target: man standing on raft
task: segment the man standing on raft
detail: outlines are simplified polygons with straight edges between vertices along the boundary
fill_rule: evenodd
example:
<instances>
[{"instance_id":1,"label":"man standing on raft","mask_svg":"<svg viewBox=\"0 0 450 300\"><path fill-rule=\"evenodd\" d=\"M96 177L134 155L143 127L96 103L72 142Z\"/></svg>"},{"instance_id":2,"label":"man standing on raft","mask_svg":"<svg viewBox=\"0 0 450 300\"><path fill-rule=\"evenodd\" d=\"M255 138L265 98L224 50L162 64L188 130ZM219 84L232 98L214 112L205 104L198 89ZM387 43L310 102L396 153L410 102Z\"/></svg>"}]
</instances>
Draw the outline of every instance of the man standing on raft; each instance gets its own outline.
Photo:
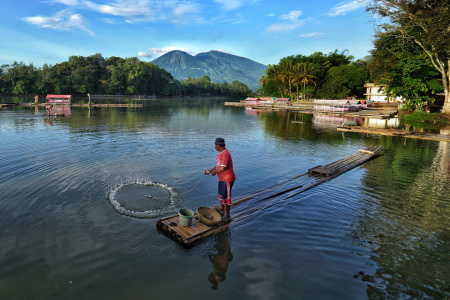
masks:
<instances>
[{"instance_id":1,"label":"man standing on raft","mask_svg":"<svg viewBox=\"0 0 450 300\"><path fill-rule=\"evenodd\" d=\"M204 170L205 174L210 174L213 176L218 174L219 183L218 184L218 196L220 201L220 205L219 212L224 213L222 221L227 222L231 220L230 214L231 196L231 192L234 182L236 178L233 168L233 164L231 155L225 147L225 140L219 136L215 141L215 149L219 152L217 156L216 166L209 170Z\"/></svg>"}]
</instances>

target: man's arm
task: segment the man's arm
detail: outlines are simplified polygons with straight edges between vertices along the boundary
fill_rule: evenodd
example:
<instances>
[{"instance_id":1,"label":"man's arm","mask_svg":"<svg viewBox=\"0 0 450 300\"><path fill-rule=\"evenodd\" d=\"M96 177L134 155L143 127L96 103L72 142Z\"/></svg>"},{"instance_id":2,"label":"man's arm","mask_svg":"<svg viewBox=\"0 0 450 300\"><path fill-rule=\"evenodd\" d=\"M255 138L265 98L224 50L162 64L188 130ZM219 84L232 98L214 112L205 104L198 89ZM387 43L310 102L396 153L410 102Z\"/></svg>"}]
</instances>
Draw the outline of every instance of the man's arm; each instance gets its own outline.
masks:
<instances>
[{"instance_id":1,"label":"man's arm","mask_svg":"<svg viewBox=\"0 0 450 300\"><path fill-rule=\"evenodd\" d=\"M205 170L205 174L212 174L210 175L214 176L218 173L222 172L226 170L226 167L224 166L218 166L220 167L216 169L216 167L215 167L210 170Z\"/></svg>"}]
</instances>

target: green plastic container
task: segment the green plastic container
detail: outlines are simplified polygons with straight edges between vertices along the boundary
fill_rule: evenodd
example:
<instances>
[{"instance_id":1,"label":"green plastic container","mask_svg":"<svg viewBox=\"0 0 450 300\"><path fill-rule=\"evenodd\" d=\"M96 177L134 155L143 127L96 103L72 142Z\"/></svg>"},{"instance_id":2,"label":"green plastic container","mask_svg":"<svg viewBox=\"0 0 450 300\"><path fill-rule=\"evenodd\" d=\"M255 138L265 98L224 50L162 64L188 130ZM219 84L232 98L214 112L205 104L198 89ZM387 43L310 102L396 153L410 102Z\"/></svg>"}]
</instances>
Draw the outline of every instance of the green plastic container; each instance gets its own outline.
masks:
<instances>
[{"instance_id":1,"label":"green plastic container","mask_svg":"<svg viewBox=\"0 0 450 300\"><path fill-rule=\"evenodd\" d=\"M186 227L187 227L191 226L192 222L192 217L194 216L194 212L192 210L185 208L180 210L179 211L179 217L180 225Z\"/></svg>"}]
</instances>

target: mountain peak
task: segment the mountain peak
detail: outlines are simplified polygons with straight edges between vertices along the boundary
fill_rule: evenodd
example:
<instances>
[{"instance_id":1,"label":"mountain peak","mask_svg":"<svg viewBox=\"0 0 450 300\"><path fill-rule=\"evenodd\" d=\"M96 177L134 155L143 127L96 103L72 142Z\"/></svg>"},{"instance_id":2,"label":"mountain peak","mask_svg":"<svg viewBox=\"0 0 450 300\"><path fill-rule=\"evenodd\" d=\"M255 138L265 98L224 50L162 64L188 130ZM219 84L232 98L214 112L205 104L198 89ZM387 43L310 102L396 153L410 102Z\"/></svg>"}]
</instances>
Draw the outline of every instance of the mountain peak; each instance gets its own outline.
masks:
<instances>
[{"instance_id":1,"label":"mountain peak","mask_svg":"<svg viewBox=\"0 0 450 300\"><path fill-rule=\"evenodd\" d=\"M193 56L183 51L177 50L173 50L152 61L160 67L165 69L172 74L173 77L179 80L185 80L189 77L194 78L198 78L206 75L210 77L211 81L221 83L226 82L231 83L235 80L245 83L250 89L255 90L259 88L258 81L262 75L263 77L266 66L246 58L223 52L215 50L199 53Z\"/></svg>"},{"instance_id":2,"label":"mountain peak","mask_svg":"<svg viewBox=\"0 0 450 300\"><path fill-rule=\"evenodd\" d=\"M163 55L163 56L166 55L182 55L193 56L188 53L180 50L173 50L171 51L170 51Z\"/></svg>"}]
</instances>

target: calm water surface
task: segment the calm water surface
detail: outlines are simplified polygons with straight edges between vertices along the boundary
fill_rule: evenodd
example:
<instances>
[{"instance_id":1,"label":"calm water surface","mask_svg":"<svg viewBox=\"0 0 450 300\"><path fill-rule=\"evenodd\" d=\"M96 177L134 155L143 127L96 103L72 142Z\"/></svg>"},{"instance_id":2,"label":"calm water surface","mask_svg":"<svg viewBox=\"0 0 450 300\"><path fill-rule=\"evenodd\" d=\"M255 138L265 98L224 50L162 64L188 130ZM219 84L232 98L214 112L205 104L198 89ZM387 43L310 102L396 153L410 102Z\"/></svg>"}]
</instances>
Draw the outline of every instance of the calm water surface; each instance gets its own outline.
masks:
<instances>
[{"instance_id":1,"label":"calm water surface","mask_svg":"<svg viewBox=\"0 0 450 300\"><path fill-rule=\"evenodd\" d=\"M448 143L335 132L335 122L292 113L257 113L240 108L224 106L219 100L193 99L181 101L144 101L144 108L73 108L70 117L45 117L43 109L17 107L0 110L0 299L366 299L445 299L450 297L450 176ZM385 149L382 156L317 187L261 211L223 233L209 238L189 249L185 249L156 230L157 220L184 207L192 209L216 204L217 177L203 176L203 170L214 166L216 154L213 143L216 136L223 136L233 157L237 177L233 196L243 195L304 172L309 168L337 160L371 145L383 145ZM119 213L110 201L111 194L126 212Z\"/></svg>"}]
</instances>

